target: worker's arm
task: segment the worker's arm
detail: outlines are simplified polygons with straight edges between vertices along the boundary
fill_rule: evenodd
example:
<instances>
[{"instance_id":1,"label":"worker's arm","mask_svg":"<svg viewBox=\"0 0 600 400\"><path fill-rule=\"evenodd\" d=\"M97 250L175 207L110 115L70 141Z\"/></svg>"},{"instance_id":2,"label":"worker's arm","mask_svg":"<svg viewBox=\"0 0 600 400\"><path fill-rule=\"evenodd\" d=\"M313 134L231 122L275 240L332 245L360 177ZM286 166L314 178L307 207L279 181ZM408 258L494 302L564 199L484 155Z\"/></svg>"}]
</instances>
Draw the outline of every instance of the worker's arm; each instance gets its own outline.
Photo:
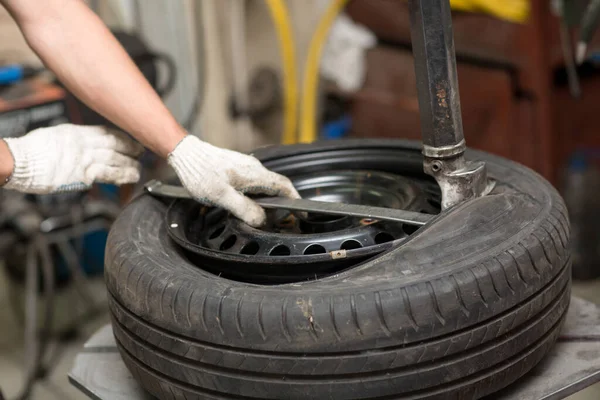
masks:
<instances>
[{"instance_id":1,"label":"worker's arm","mask_svg":"<svg viewBox=\"0 0 600 400\"><path fill-rule=\"evenodd\" d=\"M264 210L242 193L255 193L299 197L289 179L268 170L254 157L212 146L187 133L176 121L118 42L95 14L80 0L0 0L18 23L29 44L42 60L71 91L89 106L132 135L147 147L159 155L166 158L192 196L202 203L221 206L253 226L261 225L266 220ZM64 134L61 127L48 128L35 136L7 140L8 153L4 145L0 147L0 174L14 164L6 187L25 192L44 193L60 190L84 189L96 180L118 183L130 182L134 177L129 171L132 166L127 157L132 157L131 152L122 153L119 149L102 149L120 153L117 157L109 157L105 150L100 154L94 150L93 141L80 141L78 146L65 146L70 138L85 134L85 129L68 125L67 129L75 134ZM87 158L87 163L72 163L70 159L80 160L82 154L92 152L95 158ZM119 139L114 133L105 132L112 142ZM65 152L50 151L64 147ZM41 141L46 147L34 144Z\"/></svg>"},{"instance_id":2,"label":"worker's arm","mask_svg":"<svg viewBox=\"0 0 600 400\"><path fill-rule=\"evenodd\" d=\"M0 139L0 187L5 183L12 173L14 166L14 162L11 154L8 148L6 143Z\"/></svg>"},{"instance_id":3,"label":"worker's arm","mask_svg":"<svg viewBox=\"0 0 600 400\"><path fill-rule=\"evenodd\" d=\"M80 0L0 0L17 22L31 48L37 53L44 63L70 91L89 106L120 127L131 134L145 146L162 157L166 157L183 138L186 134L185 130L180 126L130 58L100 19Z\"/></svg>"}]
</instances>

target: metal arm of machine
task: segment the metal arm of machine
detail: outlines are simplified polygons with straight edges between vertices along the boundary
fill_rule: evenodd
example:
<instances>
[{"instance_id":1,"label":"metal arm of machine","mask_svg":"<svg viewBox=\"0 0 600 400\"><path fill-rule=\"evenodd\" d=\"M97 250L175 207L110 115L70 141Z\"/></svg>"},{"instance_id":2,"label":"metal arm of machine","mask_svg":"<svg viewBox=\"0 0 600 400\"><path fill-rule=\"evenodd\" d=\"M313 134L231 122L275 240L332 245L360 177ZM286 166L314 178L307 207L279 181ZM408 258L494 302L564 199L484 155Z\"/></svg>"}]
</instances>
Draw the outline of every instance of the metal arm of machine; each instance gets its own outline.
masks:
<instances>
[{"instance_id":1,"label":"metal arm of machine","mask_svg":"<svg viewBox=\"0 0 600 400\"><path fill-rule=\"evenodd\" d=\"M415 66L422 132L424 163L424 171L435 178L442 190L442 208L447 209L466 200L484 195L492 189L488 181L485 163L464 160L464 152L466 148L463 131L453 35L450 4L449 0L409 0L412 43Z\"/></svg>"}]
</instances>

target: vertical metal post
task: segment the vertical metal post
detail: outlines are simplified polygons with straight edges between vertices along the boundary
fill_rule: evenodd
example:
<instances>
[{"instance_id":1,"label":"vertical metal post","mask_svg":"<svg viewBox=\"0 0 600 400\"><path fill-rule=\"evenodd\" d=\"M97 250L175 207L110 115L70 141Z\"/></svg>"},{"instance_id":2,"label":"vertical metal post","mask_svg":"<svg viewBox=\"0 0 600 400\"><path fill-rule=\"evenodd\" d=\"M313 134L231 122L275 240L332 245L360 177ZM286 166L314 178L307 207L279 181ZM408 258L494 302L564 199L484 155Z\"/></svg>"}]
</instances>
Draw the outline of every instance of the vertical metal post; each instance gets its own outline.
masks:
<instances>
[{"instance_id":1,"label":"vertical metal post","mask_svg":"<svg viewBox=\"0 0 600 400\"><path fill-rule=\"evenodd\" d=\"M424 170L436 179L442 191L442 207L446 209L466 200L483 195L489 189L484 162L466 162L463 156L466 147L463 131L453 35L451 10L449 0L409 0L412 44L414 58L423 142Z\"/></svg>"},{"instance_id":2,"label":"vertical metal post","mask_svg":"<svg viewBox=\"0 0 600 400\"><path fill-rule=\"evenodd\" d=\"M424 149L424 155L434 157L455 155L463 152L465 148L461 112L450 6L449 0L410 0L411 33L420 109L420 115Z\"/></svg>"}]
</instances>

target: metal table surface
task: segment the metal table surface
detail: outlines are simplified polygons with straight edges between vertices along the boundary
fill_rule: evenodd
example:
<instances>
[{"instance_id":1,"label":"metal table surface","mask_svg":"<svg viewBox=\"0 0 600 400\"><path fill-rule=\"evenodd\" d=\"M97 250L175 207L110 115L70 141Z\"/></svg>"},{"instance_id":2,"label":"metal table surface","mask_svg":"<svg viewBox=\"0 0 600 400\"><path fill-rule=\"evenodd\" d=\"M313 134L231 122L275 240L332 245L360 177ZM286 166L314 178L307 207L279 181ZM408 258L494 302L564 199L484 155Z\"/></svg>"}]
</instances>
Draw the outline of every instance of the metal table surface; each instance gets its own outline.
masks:
<instances>
[{"instance_id":1,"label":"metal table surface","mask_svg":"<svg viewBox=\"0 0 600 400\"><path fill-rule=\"evenodd\" d=\"M562 399L600 381L600 307L579 298L573 297L563 331L556 345L541 363L523 378L502 391L493 395L493 400L525 399L536 400L549 400ZM125 366L116 347L111 326L106 325L90 338L76 358L74 366L69 375L70 382L94 400L150 400L155 399L139 386Z\"/></svg>"}]
</instances>

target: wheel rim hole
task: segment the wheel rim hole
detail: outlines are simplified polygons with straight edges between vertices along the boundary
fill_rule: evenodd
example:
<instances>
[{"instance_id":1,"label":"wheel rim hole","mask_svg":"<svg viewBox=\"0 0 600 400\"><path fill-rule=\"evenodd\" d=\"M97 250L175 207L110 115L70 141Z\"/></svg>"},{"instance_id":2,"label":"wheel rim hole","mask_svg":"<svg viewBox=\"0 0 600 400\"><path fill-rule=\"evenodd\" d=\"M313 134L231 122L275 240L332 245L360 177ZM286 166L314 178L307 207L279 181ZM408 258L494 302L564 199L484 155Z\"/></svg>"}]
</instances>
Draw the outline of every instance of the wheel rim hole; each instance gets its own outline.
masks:
<instances>
[{"instance_id":1,"label":"wheel rim hole","mask_svg":"<svg viewBox=\"0 0 600 400\"><path fill-rule=\"evenodd\" d=\"M379 232L375 237L374 239L376 244L381 244L393 241L396 239L389 233L387 232Z\"/></svg>"},{"instance_id":2,"label":"wheel rim hole","mask_svg":"<svg viewBox=\"0 0 600 400\"><path fill-rule=\"evenodd\" d=\"M357 249L362 247L361 243L356 240L345 240L340 247L341 250L350 250Z\"/></svg>"},{"instance_id":3,"label":"wheel rim hole","mask_svg":"<svg viewBox=\"0 0 600 400\"><path fill-rule=\"evenodd\" d=\"M313 244L309 246L304 250L303 254L306 255L323 254L327 252L325 248L322 246L317 244Z\"/></svg>"},{"instance_id":4,"label":"wheel rim hole","mask_svg":"<svg viewBox=\"0 0 600 400\"><path fill-rule=\"evenodd\" d=\"M256 255L258 252L260 248L259 244L256 242L252 241L243 246L240 253L246 255Z\"/></svg>"},{"instance_id":5,"label":"wheel rim hole","mask_svg":"<svg viewBox=\"0 0 600 400\"><path fill-rule=\"evenodd\" d=\"M223 225L213 231L213 232L209 237L210 240L215 239L221 235L224 231L225 230L225 226Z\"/></svg>"},{"instance_id":6,"label":"wheel rim hole","mask_svg":"<svg viewBox=\"0 0 600 400\"><path fill-rule=\"evenodd\" d=\"M287 256L291 254L290 248L284 245L279 245L274 248L273 248L269 254L271 256Z\"/></svg>"},{"instance_id":7,"label":"wheel rim hole","mask_svg":"<svg viewBox=\"0 0 600 400\"><path fill-rule=\"evenodd\" d=\"M227 239L222 242L220 246L220 250L223 251L227 250L233 247L235 244L237 240L237 237L234 235L230 235L232 236L227 237Z\"/></svg>"},{"instance_id":8,"label":"wheel rim hole","mask_svg":"<svg viewBox=\"0 0 600 400\"><path fill-rule=\"evenodd\" d=\"M419 228L419 226L404 224L403 223L402 229L407 235L411 235L416 232Z\"/></svg>"}]
</instances>

